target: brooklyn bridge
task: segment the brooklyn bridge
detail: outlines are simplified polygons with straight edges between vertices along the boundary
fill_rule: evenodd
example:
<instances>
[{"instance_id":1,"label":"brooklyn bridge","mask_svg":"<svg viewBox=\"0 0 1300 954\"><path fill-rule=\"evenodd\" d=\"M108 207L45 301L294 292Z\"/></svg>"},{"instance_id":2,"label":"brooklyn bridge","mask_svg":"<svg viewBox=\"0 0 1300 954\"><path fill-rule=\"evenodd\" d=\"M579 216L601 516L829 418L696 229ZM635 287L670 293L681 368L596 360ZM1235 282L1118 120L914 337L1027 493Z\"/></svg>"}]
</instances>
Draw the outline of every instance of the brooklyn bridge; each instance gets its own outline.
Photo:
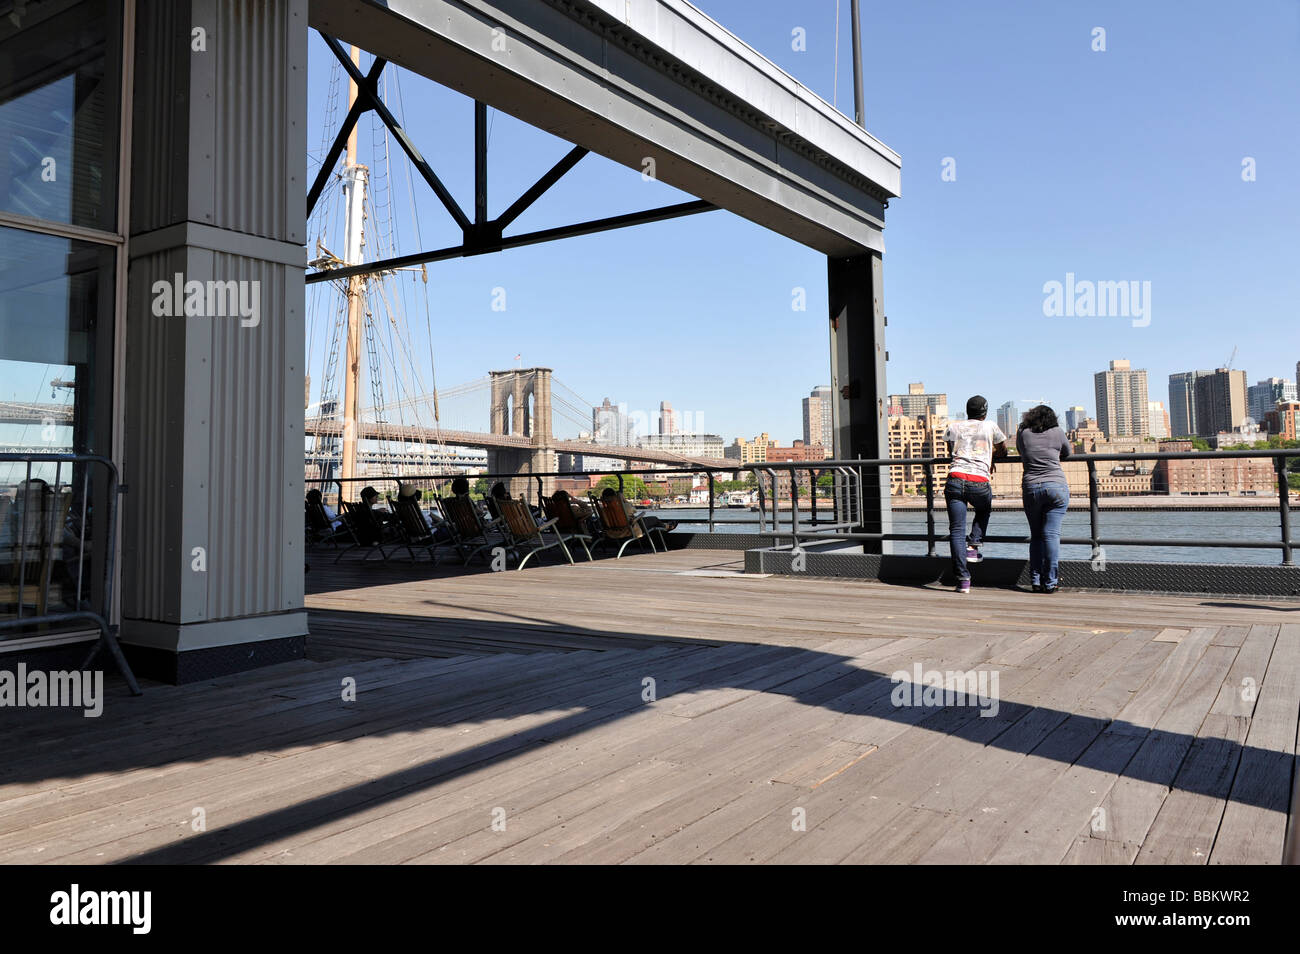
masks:
<instances>
[{"instance_id":1,"label":"brooklyn bridge","mask_svg":"<svg viewBox=\"0 0 1300 954\"><path fill-rule=\"evenodd\" d=\"M441 448L484 448L487 452L487 467L490 473L523 475L556 471L558 454L571 454L666 465L724 465L724 459L688 456L661 450L597 440L600 434L590 416L592 408L581 405L572 397L555 396L553 385L558 383L549 367L491 371L488 377L442 392L454 396L463 409L455 423L480 413L488 419L487 432L441 426L437 396L431 395L404 400L398 405L364 409L353 429L356 440L374 445L360 452L362 459L375 463L391 463L404 452L393 450L393 445L435 445ZM347 427L337 414L326 414L318 412L305 418L304 433L315 442L308 452L308 459L327 462L337 457L337 446ZM380 419L384 411L412 409L423 410L422 418L432 423L396 424ZM557 405L565 425L576 428L590 427L594 436L589 439L561 439L554 434Z\"/></svg>"}]
</instances>

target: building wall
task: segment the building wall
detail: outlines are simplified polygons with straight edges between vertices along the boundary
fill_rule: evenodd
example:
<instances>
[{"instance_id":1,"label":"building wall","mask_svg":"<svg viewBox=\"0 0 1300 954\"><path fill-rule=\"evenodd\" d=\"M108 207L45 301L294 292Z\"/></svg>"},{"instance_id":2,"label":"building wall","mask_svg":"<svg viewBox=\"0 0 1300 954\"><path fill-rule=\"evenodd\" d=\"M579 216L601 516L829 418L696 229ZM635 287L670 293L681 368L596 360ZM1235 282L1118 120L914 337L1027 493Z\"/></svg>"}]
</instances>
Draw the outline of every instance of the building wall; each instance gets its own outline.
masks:
<instances>
[{"instance_id":1,"label":"building wall","mask_svg":"<svg viewBox=\"0 0 1300 954\"><path fill-rule=\"evenodd\" d=\"M1155 477L1156 490L1174 495L1213 495L1272 494L1276 492L1276 479L1272 462L1266 459L1226 458L1207 452L1203 458L1182 460L1162 460L1157 462Z\"/></svg>"}]
</instances>

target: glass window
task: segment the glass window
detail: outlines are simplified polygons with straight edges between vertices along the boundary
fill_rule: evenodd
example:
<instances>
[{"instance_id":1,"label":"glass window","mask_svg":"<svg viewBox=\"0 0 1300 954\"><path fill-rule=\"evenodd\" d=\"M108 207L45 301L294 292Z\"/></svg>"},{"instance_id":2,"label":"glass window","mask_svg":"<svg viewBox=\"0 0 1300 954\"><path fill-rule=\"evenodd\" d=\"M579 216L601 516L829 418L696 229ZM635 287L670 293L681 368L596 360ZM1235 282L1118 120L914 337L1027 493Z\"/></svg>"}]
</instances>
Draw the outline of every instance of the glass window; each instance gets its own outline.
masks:
<instances>
[{"instance_id":1,"label":"glass window","mask_svg":"<svg viewBox=\"0 0 1300 954\"><path fill-rule=\"evenodd\" d=\"M31 217L115 232L119 113L120 14L116 0L82 0L78 2L0 4L0 11L9 6L8 15L0 15L0 210Z\"/></svg>"},{"instance_id":2,"label":"glass window","mask_svg":"<svg viewBox=\"0 0 1300 954\"><path fill-rule=\"evenodd\" d=\"M0 452L12 454L81 453L109 455L113 329L115 248L0 226ZM82 607L103 591L92 569L102 567L104 535L95 533L107 506L105 471L100 465L36 462L0 462L0 616L48 614Z\"/></svg>"}]
</instances>

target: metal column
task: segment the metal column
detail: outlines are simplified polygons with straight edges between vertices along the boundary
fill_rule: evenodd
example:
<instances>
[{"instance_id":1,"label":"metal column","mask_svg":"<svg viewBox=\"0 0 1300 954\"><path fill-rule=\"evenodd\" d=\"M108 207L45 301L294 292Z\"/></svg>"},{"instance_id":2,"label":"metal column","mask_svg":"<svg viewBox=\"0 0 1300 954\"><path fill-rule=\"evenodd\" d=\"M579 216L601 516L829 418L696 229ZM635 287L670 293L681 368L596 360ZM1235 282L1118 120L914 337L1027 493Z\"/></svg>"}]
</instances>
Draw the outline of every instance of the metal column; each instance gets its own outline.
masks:
<instances>
[{"instance_id":1,"label":"metal column","mask_svg":"<svg viewBox=\"0 0 1300 954\"><path fill-rule=\"evenodd\" d=\"M828 257L828 275L834 447L835 459L872 459L888 457L886 384L882 282L882 259L877 253L867 253L856 257ZM887 468L863 468L861 532L892 532ZM865 552L890 552L888 544L866 543Z\"/></svg>"}]
</instances>

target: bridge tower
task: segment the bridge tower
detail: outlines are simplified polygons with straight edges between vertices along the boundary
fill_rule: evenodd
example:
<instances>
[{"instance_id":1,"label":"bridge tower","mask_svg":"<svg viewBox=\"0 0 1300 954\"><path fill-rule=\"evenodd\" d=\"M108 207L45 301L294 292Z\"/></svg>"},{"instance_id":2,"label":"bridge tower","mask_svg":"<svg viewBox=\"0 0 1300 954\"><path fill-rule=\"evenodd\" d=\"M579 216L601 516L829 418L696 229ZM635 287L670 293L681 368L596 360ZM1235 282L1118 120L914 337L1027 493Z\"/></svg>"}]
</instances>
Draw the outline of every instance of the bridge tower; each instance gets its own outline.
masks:
<instances>
[{"instance_id":1,"label":"bridge tower","mask_svg":"<svg viewBox=\"0 0 1300 954\"><path fill-rule=\"evenodd\" d=\"M550 472L557 468L552 427L551 368L536 368L490 371L491 391L490 432L495 435L508 435L527 439L531 444L514 448L489 448L487 462L489 473L513 474L507 485L512 496L524 495L531 498L536 488L536 481L528 478L528 474ZM543 478L543 493L553 492L554 479Z\"/></svg>"}]
</instances>

